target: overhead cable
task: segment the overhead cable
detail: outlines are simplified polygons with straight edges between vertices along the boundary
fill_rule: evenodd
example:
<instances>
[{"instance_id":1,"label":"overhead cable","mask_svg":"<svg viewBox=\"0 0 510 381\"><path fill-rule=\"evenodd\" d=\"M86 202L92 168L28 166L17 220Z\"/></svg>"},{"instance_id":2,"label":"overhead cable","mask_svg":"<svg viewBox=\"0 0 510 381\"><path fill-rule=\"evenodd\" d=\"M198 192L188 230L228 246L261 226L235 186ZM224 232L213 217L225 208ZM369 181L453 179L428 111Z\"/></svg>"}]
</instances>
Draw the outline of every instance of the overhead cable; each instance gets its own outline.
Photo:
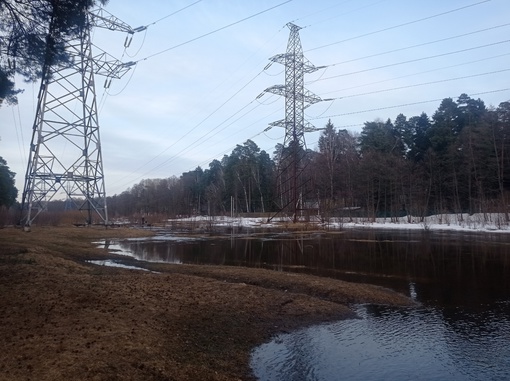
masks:
<instances>
[{"instance_id":1,"label":"overhead cable","mask_svg":"<svg viewBox=\"0 0 510 381\"><path fill-rule=\"evenodd\" d=\"M457 67L485 61L506 56L510 55L510 53L504 53L494 56L492 56L470 61L452 65L444 66L424 71L418 72L413 73L391 78L389 78L382 80L344 88L343 89L324 92L321 94L328 94L340 92L368 86L370 86L386 82L390 82L396 80L410 77L429 73L442 70L449 69Z\"/></svg>"},{"instance_id":2,"label":"overhead cable","mask_svg":"<svg viewBox=\"0 0 510 381\"><path fill-rule=\"evenodd\" d=\"M309 118L315 120L319 119L323 119L344 116L352 115L384 110L417 105L435 102L439 102L446 98L442 97L444 98L439 98L428 100L408 103L396 105L363 110L354 111L345 113L338 114L325 116L315 117ZM503 88L505 89L500 89L481 92L469 94L467 95L471 97L474 96L494 93L499 92L510 91L510 88Z\"/></svg>"},{"instance_id":3,"label":"overhead cable","mask_svg":"<svg viewBox=\"0 0 510 381\"><path fill-rule=\"evenodd\" d=\"M470 78L478 77L488 75L496 74L504 72L510 71L510 67L506 69L504 69L488 72L475 74L458 77L451 78L414 84L392 88L386 89L377 90L369 92L355 94L339 97L328 99L331 100L337 100L356 97L361 96L371 95L380 93L417 87L430 85L435 84L448 82Z\"/></svg>"},{"instance_id":4,"label":"overhead cable","mask_svg":"<svg viewBox=\"0 0 510 381\"><path fill-rule=\"evenodd\" d=\"M419 19L404 23L385 28L353 37L342 40L324 45L317 47L309 49L305 52L321 49L327 47L345 42L350 41L383 32L394 29L413 24L432 19L433 18L439 17L475 6L492 1L490 0L485 0L458 8Z\"/></svg>"},{"instance_id":5,"label":"overhead cable","mask_svg":"<svg viewBox=\"0 0 510 381\"><path fill-rule=\"evenodd\" d=\"M166 52L182 46L190 43L223 30L255 17L291 2L292 0L288 0L281 3L249 16L232 23L219 28L199 36L192 39L152 54L145 57L137 61L138 62L143 61Z\"/></svg>"},{"instance_id":6,"label":"overhead cable","mask_svg":"<svg viewBox=\"0 0 510 381\"><path fill-rule=\"evenodd\" d=\"M375 67L347 73L337 75L319 79L315 80L314 82L335 78L342 77L350 75L357 74L389 67L391 67L411 63L430 59L442 57L454 54L461 53L474 50L497 45L508 43L510 42L510 40L504 40L498 42L482 45L450 52L414 59L385 65Z\"/></svg>"},{"instance_id":7,"label":"overhead cable","mask_svg":"<svg viewBox=\"0 0 510 381\"><path fill-rule=\"evenodd\" d=\"M134 170L130 174L123 177L124 178L128 177L147 165L154 160L162 155L193 132L215 114L243 90L258 77L262 74L263 70L258 73L252 79L245 84L231 96L219 106L209 114L197 124L177 140L154 157L144 164L140 166ZM233 117L254 102L256 100L252 100L250 103L239 110L230 117L223 122L224 123ZM149 170L142 175L142 177L150 173L166 163L165 161L164 163L157 166ZM192 143L185 148L188 148L195 143Z\"/></svg>"},{"instance_id":8,"label":"overhead cable","mask_svg":"<svg viewBox=\"0 0 510 381\"><path fill-rule=\"evenodd\" d=\"M343 64L350 63L364 59L377 57L383 55L399 52L413 48L420 47L450 40L468 36L475 34L492 30L504 27L510 26L510 23L507 23L495 26L474 31L462 34L440 39L426 42L405 47L391 50L379 53L369 55L335 63L323 66L331 67Z\"/></svg>"},{"instance_id":9,"label":"overhead cable","mask_svg":"<svg viewBox=\"0 0 510 381\"><path fill-rule=\"evenodd\" d=\"M157 23L178 13L202 1L203 0L198 0L193 3L182 8L167 15L151 23L146 25L146 27L148 27Z\"/></svg>"},{"instance_id":10,"label":"overhead cable","mask_svg":"<svg viewBox=\"0 0 510 381\"><path fill-rule=\"evenodd\" d=\"M352 13L360 11L373 6L384 2L389 0L381 0L374 2L348 11L326 19L320 20L322 21L315 22L304 27L303 28L311 27L324 22ZM335 7L341 6L345 3L351 2L353 0L346 0L346 1L338 3L316 12L311 13L307 15L301 17L291 22L295 23L298 21L303 19L323 12Z\"/></svg>"}]
</instances>

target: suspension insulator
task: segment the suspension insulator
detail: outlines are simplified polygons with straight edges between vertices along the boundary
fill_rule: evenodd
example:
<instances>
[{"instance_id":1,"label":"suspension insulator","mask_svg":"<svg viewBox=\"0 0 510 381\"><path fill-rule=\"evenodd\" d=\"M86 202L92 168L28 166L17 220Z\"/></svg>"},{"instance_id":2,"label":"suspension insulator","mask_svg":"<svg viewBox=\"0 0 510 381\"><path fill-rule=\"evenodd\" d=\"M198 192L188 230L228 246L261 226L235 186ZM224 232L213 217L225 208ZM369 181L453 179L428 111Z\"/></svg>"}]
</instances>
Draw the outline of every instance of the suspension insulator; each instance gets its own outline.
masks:
<instances>
[{"instance_id":1,"label":"suspension insulator","mask_svg":"<svg viewBox=\"0 0 510 381\"><path fill-rule=\"evenodd\" d=\"M129 47L131 43L133 38L132 35L127 35L125 40L124 47L127 48Z\"/></svg>"}]
</instances>

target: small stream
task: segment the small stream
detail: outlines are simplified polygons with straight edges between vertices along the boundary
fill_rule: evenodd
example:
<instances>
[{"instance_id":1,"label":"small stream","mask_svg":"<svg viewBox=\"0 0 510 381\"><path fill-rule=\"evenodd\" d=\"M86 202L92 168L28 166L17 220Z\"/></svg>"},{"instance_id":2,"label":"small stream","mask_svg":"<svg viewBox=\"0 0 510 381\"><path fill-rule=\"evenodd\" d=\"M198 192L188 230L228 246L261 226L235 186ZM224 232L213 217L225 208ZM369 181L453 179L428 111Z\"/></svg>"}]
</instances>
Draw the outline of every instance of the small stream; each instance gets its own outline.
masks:
<instances>
[{"instance_id":1,"label":"small stream","mask_svg":"<svg viewBox=\"0 0 510 381\"><path fill-rule=\"evenodd\" d=\"M510 237L505 234L352 230L334 234L312 233L293 234L269 231L262 234L248 229L224 236L187 236L165 231L155 238L103 242L116 252L146 261L260 267L274 270L306 273L357 282L365 282L391 288L415 299L421 306L412 308L395 308L367 305L354 306L360 318L312 327L278 337L254 350L251 365L259 380L313 380L322 381L347 380L510 380Z\"/></svg>"}]
</instances>

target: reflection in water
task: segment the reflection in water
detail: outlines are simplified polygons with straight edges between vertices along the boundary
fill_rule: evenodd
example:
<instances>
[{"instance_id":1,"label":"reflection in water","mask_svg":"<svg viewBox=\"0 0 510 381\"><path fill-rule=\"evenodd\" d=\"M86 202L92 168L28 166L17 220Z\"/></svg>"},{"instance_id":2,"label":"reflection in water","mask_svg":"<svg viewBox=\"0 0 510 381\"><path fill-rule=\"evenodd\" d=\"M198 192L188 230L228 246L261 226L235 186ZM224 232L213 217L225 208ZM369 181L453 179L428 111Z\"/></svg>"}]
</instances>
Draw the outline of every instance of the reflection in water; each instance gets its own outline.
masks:
<instances>
[{"instance_id":1,"label":"reflection in water","mask_svg":"<svg viewBox=\"0 0 510 381\"><path fill-rule=\"evenodd\" d=\"M371 306L358 307L358 313L364 319L345 321L311 328L280 337L256 350L253 357L253 369L261 380L411 380L477 380L481 379L510 380L510 246L505 235L444 233L434 232L392 232L363 230L332 234L304 234L296 235L272 232L263 235L247 232L241 236L192 240L170 234L154 239L111 242L110 247L142 260L167 262L262 267L275 270L307 273L352 281L376 284L397 290L420 302L423 307L411 309L393 309Z\"/></svg>"},{"instance_id":2,"label":"reflection in water","mask_svg":"<svg viewBox=\"0 0 510 381\"><path fill-rule=\"evenodd\" d=\"M317 234L302 234L297 236L288 234L245 235L235 238L231 237L202 239L181 237L170 234L154 239L111 242L109 247L122 254L127 254L141 260L161 262L259 267L277 270L307 273L352 281L372 283L395 289L420 301L427 301L447 305L478 305L499 300L506 300L510 292L510 248L504 235L451 234L439 233L363 231L349 231L342 234L321 235Z\"/></svg>"}]
</instances>

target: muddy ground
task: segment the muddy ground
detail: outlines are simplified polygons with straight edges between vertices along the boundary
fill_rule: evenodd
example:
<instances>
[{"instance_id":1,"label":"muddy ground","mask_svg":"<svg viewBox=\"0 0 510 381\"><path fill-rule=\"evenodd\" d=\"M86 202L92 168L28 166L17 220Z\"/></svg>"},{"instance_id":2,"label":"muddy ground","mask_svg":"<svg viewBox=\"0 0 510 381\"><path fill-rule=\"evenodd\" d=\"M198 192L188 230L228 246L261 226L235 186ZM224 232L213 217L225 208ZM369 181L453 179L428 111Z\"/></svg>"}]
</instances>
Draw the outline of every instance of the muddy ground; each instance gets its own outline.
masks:
<instances>
[{"instance_id":1,"label":"muddy ground","mask_svg":"<svg viewBox=\"0 0 510 381\"><path fill-rule=\"evenodd\" d=\"M249 268L146 263L142 266L159 273L93 265L85 261L91 259L103 259L113 256L91 244L95 239L146 236L151 233L145 230L122 228L37 227L28 233L12 228L0 229L0 349L0 380L254 380L249 367L250 351L276 334L315 323L355 317L348 305L352 303L375 303L410 306L411 300L400 294L371 285L355 284L331 279Z\"/></svg>"}]
</instances>

